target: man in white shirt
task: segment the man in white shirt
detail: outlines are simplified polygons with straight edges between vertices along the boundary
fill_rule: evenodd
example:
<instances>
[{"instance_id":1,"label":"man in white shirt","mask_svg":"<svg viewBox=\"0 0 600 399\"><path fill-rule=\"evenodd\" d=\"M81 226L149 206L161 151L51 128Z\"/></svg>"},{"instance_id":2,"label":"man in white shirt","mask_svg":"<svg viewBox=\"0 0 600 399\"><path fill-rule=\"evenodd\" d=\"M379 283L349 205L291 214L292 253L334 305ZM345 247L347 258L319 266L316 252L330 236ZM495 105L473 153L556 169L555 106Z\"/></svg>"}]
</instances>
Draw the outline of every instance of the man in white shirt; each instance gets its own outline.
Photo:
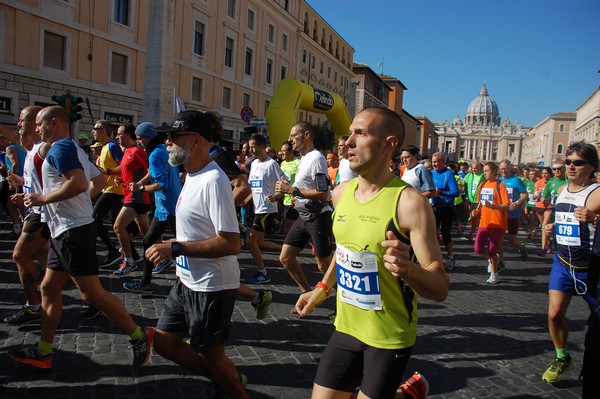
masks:
<instances>
[{"instance_id":1,"label":"man in white shirt","mask_svg":"<svg viewBox=\"0 0 600 399\"><path fill-rule=\"evenodd\" d=\"M188 173L176 207L176 238L153 245L146 250L146 258L155 264L169 258L176 258L176 272L178 279L166 300L156 328L155 349L160 355L210 379L231 398L248 398L241 376L231 361L225 354L225 346L228 336L240 274L237 256L240 251L240 236L230 181L221 168L211 158L209 151L213 142L218 142L222 129L218 115L210 112L184 111L176 115L173 123L155 130L167 133L169 152L169 163L174 166L183 165ZM183 340L190 335L189 343Z\"/></svg>"},{"instance_id":2,"label":"man in white shirt","mask_svg":"<svg viewBox=\"0 0 600 399\"><path fill-rule=\"evenodd\" d=\"M431 171L418 161L418 157L419 151L417 147L413 145L408 145L402 148L400 157L402 161L406 166L406 168L401 178L412 186L416 190L420 192L425 198L431 198L434 196L435 188Z\"/></svg>"},{"instance_id":3,"label":"man in white shirt","mask_svg":"<svg viewBox=\"0 0 600 399\"><path fill-rule=\"evenodd\" d=\"M251 166L249 177L249 182L252 192L254 211L254 217L251 229L246 241L247 246L258 269L253 277L246 279L246 284L256 284L267 283L271 281L264 264L261 249L280 251L281 245L264 240L265 232L270 230L271 226L278 214L278 208L275 196L275 184L284 174L279 165L266 151L266 140L261 134L254 134L249 141L249 147L255 158Z\"/></svg>"},{"instance_id":4,"label":"man in white shirt","mask_svg":"<svg viewBox=\"0 0 600 399\"><path fill-rule=\"evenodd\" d=\"M327 163L325 158L314 146L314 127L306 122L299 122L292 126L289 140L292 144L294 150L299 152L303 155L292 186L285 178L277 182L276 191L277 195L292 194L295 198L294 207L299 212L299 217L286 236L279 259L303 292L311 291L311 288L296 258L310 239L314 247L317 266L321 272L325 273L329 266L333 249L332 221L331 217L332 209L329 205L330 191L327 175Z\"/></svg>"}]
</instances>

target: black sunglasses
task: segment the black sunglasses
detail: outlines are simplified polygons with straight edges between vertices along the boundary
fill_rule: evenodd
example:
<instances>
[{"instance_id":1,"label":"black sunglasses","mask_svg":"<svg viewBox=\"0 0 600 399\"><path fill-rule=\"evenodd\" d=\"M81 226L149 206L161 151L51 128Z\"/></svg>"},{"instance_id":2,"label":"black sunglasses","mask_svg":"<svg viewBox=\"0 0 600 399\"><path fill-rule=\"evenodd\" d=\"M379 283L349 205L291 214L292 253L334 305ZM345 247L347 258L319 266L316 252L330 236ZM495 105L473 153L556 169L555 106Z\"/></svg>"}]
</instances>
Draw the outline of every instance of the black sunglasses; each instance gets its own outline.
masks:
<instances>
[{"instance_id":1,"label":"black sunglasses","mask_svg":"<svg viewBox=\"0 0 600 399\"><path fill-rule=\"evenodd\" d=\"M176 131L178 132L166 132L166 136L167 140L172 141L174 141L175 138L183 136L191 135L195 135L197 133L188 133L182 132Z\"/></svg>"},{"instance_id":2,"label":"black sunglasses","mask_svg":"<svg viewBox=\"0 0 600 399\"><path fill-rule=\"evenodd\" d=\"M577 167L579 167L584 166L589 164L587 161L583 160L576 160L566 159L564 163L568 166L572 164L573 164Z\"/></svg>"}]
</instances>

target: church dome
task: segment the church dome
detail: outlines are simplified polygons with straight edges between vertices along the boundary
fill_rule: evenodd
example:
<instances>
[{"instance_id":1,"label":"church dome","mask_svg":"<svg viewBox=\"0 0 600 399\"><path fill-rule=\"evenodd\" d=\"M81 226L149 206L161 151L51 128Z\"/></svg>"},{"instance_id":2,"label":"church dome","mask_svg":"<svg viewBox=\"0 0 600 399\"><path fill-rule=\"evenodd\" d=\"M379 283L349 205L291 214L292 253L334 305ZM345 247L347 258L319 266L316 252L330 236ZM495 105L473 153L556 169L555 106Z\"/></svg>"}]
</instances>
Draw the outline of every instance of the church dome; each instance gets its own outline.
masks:
<instances>
[{"instance_id":1,"label":"church dome","mask_svg":"<svg viewBox=\"0 0 600 399\"><path fill-rule=\"evenodd\" d=\"M468 107L465 119L466 125L499 126L500 120L498 107L495 101L488 95L488 91L484 82L482 89L481 87L480 95L472 101Z\"/></svg>"}]
</instances>

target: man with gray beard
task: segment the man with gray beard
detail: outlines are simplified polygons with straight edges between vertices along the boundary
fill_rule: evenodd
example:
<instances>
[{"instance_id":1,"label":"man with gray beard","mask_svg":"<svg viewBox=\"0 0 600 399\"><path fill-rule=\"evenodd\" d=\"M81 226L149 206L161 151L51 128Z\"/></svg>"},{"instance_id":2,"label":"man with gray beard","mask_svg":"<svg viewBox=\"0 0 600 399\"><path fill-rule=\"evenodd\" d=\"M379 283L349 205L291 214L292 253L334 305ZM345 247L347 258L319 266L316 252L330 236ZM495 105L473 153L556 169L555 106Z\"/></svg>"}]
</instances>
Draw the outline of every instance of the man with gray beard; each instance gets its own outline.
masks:
<instances>
[{"instance_id":1,"label":"man with gray beard","mask_svg":"<svg viewBox=\"0 0 600 399\"><path fill-rule=\"evenodd\" d=\"M230 181L210 156L211 143L218 141L222 128L217 115L213 113L195 111L184 111L176 115L172 124L155 129L167 134L169 149L169 164L174 165L183 165L188 173L176 207L176 238L153 245L146 250L146 258L151 262L157 263L169 258L176 258L176 272L178 279L166 300L157 325L154 348L160 355L210 379L231 398L248 398L241 376L231 361L225 354L225 346L228 336L240 275L237 257L240 251L240 238ZM189 343L183 339L190 336Z\"/></svg>"}]
</instances>

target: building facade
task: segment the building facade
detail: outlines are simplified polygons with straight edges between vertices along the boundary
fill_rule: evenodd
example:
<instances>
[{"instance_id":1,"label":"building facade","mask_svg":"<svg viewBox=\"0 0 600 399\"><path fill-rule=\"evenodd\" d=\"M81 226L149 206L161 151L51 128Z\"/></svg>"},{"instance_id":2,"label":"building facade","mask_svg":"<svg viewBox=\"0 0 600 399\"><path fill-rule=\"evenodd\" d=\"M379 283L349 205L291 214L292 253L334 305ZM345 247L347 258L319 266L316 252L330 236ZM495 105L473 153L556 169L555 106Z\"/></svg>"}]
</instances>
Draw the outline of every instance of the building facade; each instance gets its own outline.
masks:
<instances>
[{"instance_id":1,"label":"building facade","mask_svg":"<svg viewBox=\"0 0 600 399\"><path fill-rule=\"evenodd\" d=\"M424 158L430 158L436 150L437 152L438 144L438 136L435 127L434 123L429 120L426 116L414 116L420 122L419 127L420 131L419 136L419 141L416 145L419 147L421 156Z\"/></svg>"},{"instance_id":2,"label":"building facade","mask_svg":"<svg viewBox=\"0 0 600 399\"><path fill-rule=\"evenodd\" d=\"M318 88L338 94L348 101L354 49L304 1L278 0L121 0L100 1L85 0L4 0L0 7L0 123L16 125L19 109L29 104L52 105L51 97L69 92L85 99L83 118L74 124L73 133L90 132L94 119L107 119L114 123L151 121L159 124L173 117L175 91L188 109L215 110L221 114L227 138L236 142L247 125L239 113L247 106L258 119L263 117L278 84L283 78L294 77ZM300 114L298 118L318 123L312 116Z\"/></svg>"},{"instance_id":3,"label":"building facade","mask_svg":"<svg viewBox=\"0 0 600 399\"><path fill-rule=\"evenodd\" d=\"M450 161L489 161L498 162L504 159L508 159L513 163L521 163L521 148L522 140L530 129L523 127L518 123L513 125L507 117L501 122L498 105L489 95L485 82L479 94L469 105L464 121L458 115L451 123L446 120L441 123L435 125L435 131L439 138L438 145L438 150L444 152Z\"/></svg>"},{"instance_id":4,"label":"building facade","mask_svg":"<svg viewBox=\"0 0 600 399\"><path fill-rule=\"evenodd\" d=\"M583 140L594 145L600 151L600 86L594 90L594 91L577 109L575 128L570 139L571 142Z\"/></svg>"},{"instance_id":5,"label":"building facade","mask_svg":"<svg viewBox=\"0 0 600 399\"><path fill-rule=\"evenodd\" d=\"M575 131L576 112L561 112L548 116L529 131L523 142L522 164L535 164L541 166L551 166L554 160L561 159L565 160L565 153L571 138Z\"/></svg>"}]
</instances>

